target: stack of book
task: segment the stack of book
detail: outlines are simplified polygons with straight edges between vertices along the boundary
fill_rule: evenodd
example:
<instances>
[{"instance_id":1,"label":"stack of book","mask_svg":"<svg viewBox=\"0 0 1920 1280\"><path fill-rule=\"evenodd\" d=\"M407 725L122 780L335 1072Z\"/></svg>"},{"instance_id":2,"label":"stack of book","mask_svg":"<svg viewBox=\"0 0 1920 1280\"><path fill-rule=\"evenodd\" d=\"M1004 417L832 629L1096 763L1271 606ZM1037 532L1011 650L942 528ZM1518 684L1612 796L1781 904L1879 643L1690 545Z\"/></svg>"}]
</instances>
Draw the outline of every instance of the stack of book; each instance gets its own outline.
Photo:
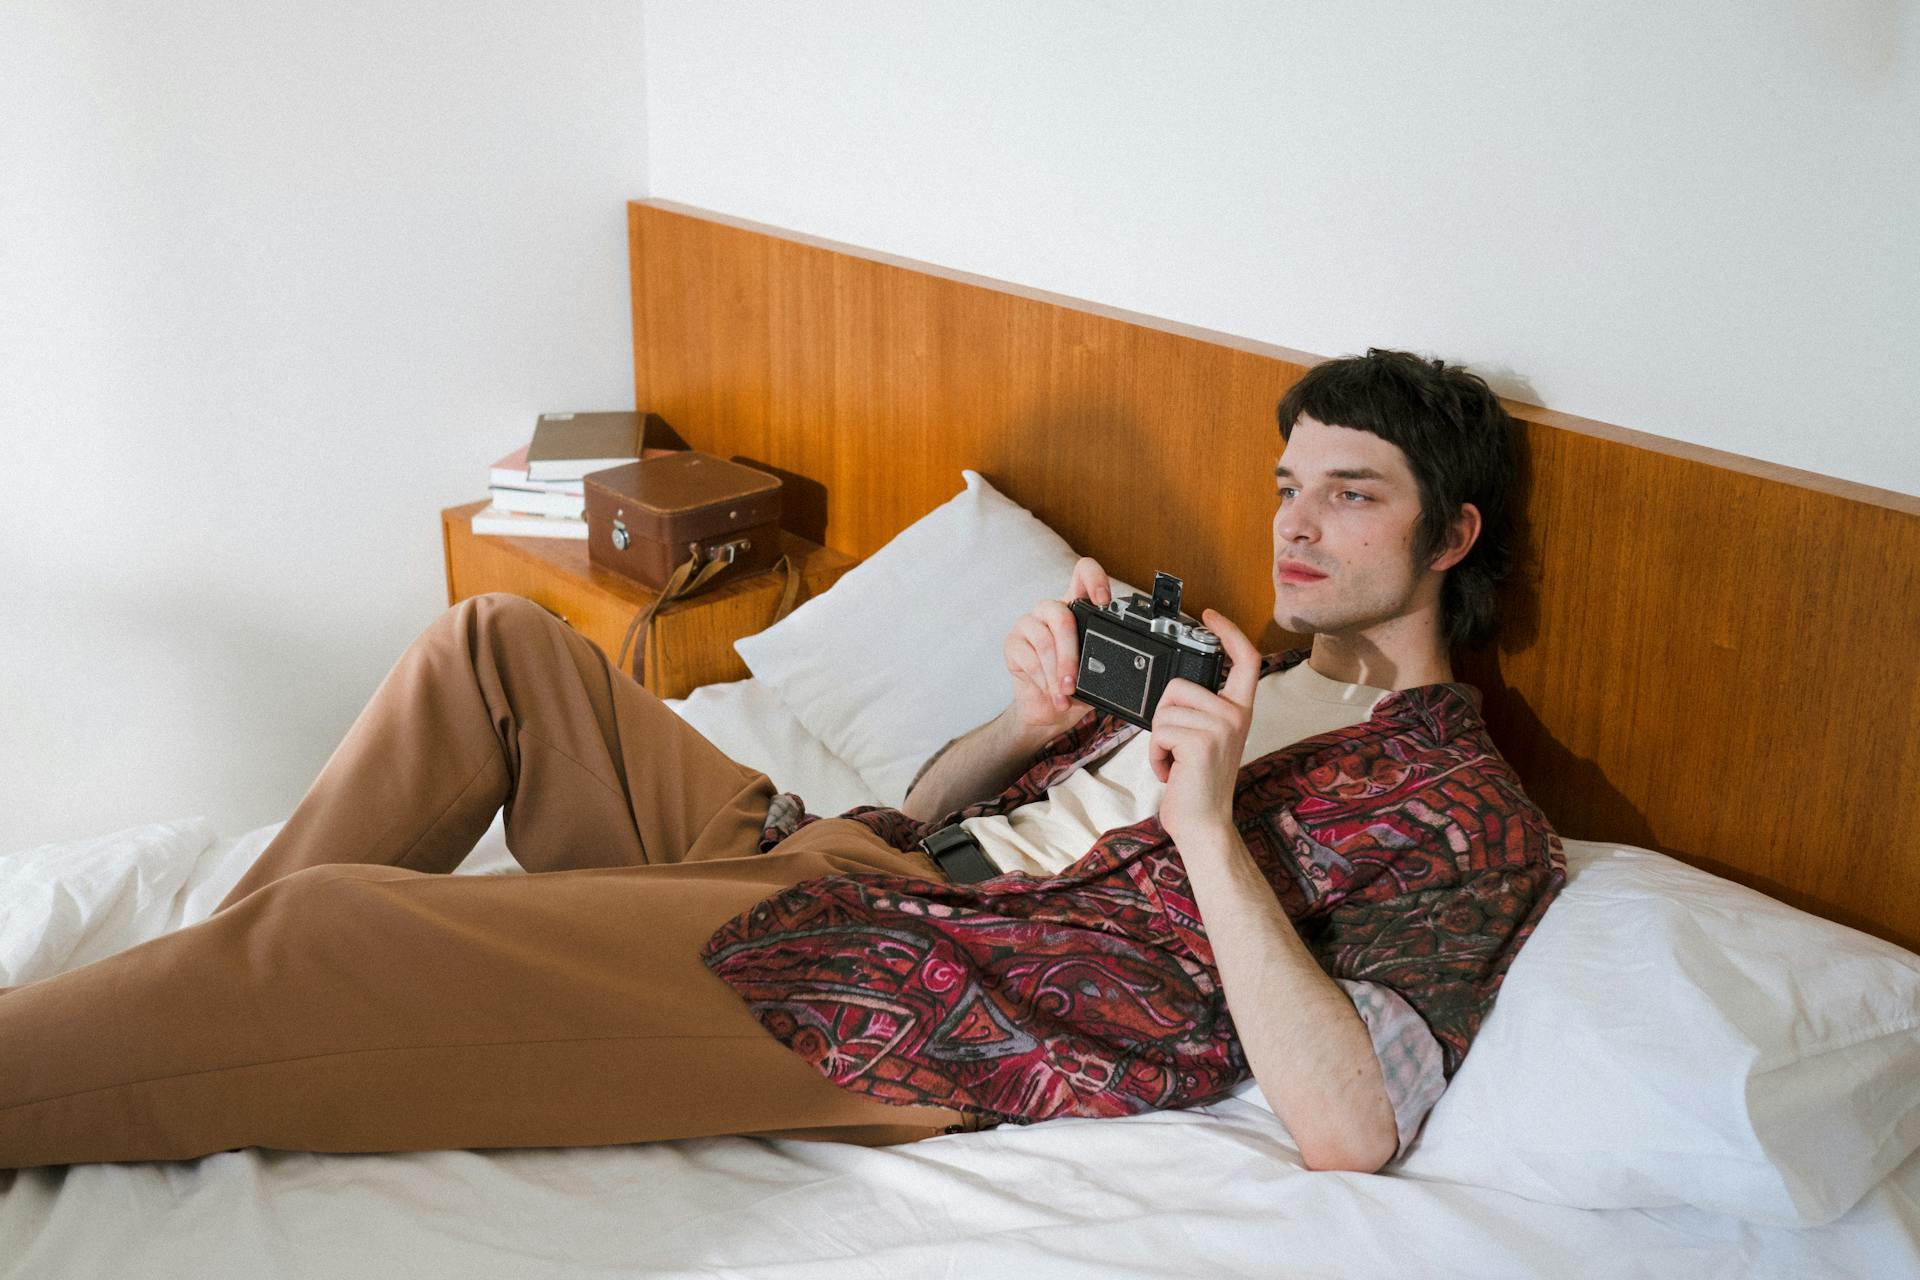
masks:
<instances>
[{"instance_id":1,"label":"stack of book","mask_svg":"<svg viewBox=\"0 0 1920 1280\"><path fill-rule=\"evenodd\" d=\"M540 414L532 440L493 463L489 475L491 505L471 517L474 533L586 540L589 531L584 515L584 477L592 472L672 451L647 446L649 416L632 411Z\"/></svg>"}]
</instances>

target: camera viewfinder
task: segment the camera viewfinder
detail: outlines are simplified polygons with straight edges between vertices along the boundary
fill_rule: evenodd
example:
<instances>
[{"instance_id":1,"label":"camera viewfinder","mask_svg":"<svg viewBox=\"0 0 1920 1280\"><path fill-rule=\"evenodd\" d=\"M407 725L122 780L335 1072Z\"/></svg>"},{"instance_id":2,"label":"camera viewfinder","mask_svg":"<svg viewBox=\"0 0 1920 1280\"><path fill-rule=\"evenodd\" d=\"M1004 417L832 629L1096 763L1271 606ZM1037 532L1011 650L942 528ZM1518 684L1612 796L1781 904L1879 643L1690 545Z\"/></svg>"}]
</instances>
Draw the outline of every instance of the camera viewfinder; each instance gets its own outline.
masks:
<instances>
[{"instance_id":1,"label":"camera viewfinder","mask_svg":"<svg viewBox=\"0 0 1920 1280\"><path fill-rule=\"evenodd\" d=\"M1162 572L1156 572L1153 589L1152 614L1157 617L1180 617L1184 582L1181 578Z\"/></svg>"}]
</instances>

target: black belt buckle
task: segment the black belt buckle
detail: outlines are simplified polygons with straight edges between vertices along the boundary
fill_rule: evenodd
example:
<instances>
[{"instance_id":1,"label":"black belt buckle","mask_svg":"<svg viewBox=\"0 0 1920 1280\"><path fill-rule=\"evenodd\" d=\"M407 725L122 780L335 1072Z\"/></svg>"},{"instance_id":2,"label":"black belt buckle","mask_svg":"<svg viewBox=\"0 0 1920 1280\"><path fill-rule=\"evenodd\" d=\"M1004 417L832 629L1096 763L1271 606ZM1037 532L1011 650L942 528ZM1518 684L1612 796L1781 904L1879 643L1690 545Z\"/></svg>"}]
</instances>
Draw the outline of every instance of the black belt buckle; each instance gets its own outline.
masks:
<instances>
[{"instance_id":1,"label":"black belt buckle","mask_svg":"<svg viewBox=\"0 0 1920 1280\"><path fill-rule=\"evenodd\" d=\"M934 831L920 841L920 845L934 860L952 883L971 884L1003 874L986 855L975 838L962 825L956 824Z\"/></svg>"}]
</instances>

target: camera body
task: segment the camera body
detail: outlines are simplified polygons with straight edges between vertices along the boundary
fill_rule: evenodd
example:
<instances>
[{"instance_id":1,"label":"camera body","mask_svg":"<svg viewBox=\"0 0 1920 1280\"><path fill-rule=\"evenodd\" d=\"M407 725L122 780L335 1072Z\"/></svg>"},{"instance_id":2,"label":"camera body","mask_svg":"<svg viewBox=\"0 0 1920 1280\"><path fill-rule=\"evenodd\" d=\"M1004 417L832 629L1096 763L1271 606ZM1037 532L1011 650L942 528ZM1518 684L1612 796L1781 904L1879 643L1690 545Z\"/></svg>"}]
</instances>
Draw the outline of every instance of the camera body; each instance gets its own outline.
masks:
<instances>
[{"instance_id":1,"label":"camera body","mask_svg":"<svg viewBox=\"0 0 1920 1280\"><path fill-rule=\"evenodd\" d=\"M1144 728L1150 728L1153 714L1169 680L1182 677L1216 693L1224 683L1226 662L1219 637L1180 610L1183 580L1165 573L1156 573L1152 596L1136 593L1100 607L1087 600L1071 601L1078 636L1080 658L1073 697Z\"/></svg>"}]
</instances>

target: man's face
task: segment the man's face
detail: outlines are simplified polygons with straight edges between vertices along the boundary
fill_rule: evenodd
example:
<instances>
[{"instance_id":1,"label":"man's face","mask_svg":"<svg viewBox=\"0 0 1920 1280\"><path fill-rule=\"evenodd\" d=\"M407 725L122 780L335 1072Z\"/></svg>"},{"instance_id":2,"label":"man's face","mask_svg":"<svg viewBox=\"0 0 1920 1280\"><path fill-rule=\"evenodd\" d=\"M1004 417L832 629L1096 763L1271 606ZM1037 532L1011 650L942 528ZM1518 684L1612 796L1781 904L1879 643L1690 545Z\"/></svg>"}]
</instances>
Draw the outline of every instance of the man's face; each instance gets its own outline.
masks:
<instances>
[{"instance_id":1,"label":"man's face","mask_svg":"<svg viewBox=\"0 0 1920 1280\"><path fill-rule=\"evenodd\" d=\"M1400 448L1369 432L1321 423L1303 414L1296 423L1275 476L1279 502L1273 524L1275 621L1294 633L1360 637L1437 604L1440 575L1415 562L1414 546L1421 510L1417 482Z\"/></svg>"}]
</instances>

